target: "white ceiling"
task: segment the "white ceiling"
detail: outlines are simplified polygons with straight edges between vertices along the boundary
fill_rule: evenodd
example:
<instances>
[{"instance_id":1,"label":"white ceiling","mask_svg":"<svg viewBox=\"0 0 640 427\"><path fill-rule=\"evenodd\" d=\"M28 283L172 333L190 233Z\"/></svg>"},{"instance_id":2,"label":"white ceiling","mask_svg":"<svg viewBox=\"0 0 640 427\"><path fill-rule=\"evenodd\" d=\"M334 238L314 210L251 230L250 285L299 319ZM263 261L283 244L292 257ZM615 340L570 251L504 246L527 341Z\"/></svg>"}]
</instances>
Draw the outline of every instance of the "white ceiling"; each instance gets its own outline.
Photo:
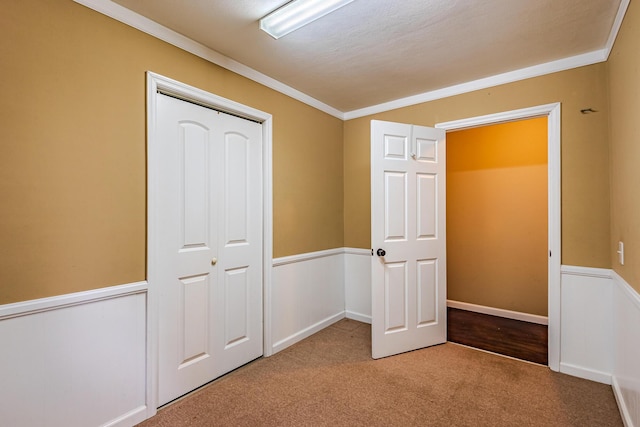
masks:
<instances>
[{"instance_id":1,"label":"white ceiling","mask_svg":"<svg viewBox=\"0 0 640 427\"><path fill-rule=\"evenodd\" d=\"M274 39L259 29L258 20L288 0L113 0L119 4L199 43L342 112L351 112L384 103L555 61L560 64L555 70L606 60L620 18L629 1L619 0L358 0L278 40Z\"/></svg>"}]
</instances>

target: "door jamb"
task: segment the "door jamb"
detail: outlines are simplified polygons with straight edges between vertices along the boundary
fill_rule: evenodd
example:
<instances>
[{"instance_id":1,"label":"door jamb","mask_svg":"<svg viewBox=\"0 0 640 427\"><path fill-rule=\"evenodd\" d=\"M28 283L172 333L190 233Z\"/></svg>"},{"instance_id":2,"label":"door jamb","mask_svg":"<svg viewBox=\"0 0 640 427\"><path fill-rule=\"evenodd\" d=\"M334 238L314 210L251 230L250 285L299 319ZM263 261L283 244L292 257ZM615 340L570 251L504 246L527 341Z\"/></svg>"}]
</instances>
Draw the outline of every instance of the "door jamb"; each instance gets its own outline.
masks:
<instances>
[{"instance_id":1,"label":"door jamb","mask_svg":"<svg viewBox=\"0 0 640 427\"><path fill-rule=\"evenodd\" d=\"M548 247L550 255L548 261L548 365L554 371L559 371L561 338L560 334L561 308L560 282L561 278L561 136L561 103L552 103L544 105L475 117L436 124L435 127L448 131L466 129L474 127L545 116L548 118L548 136L547 140L548 154Z\"/></svg>"},{"instance_id":2,"label":"door jamb","mask_svg":"<svg viewBox=\"0 0 640 427\"><path fill-rule=\"evenodd\" d=\"M157 226L156 211L157 195L160 190L157 184L159 173L157 169L158 159L154 144L157 139L156 133L157 109L156 110L158 92L261 123L262 128L263 160L263 277L263 355L268 356L272 355L271 334L271 291L272 287L271 278L273 253L272 176L272 115L152 72L147 71L147 92L146 96L147 118L147 272L148 292L147 297L146 398L147 418L156 414L158 398L158 339L159 299L157 285L157 258L156 237L160 231Z\"/></svg>"}]
</instances>

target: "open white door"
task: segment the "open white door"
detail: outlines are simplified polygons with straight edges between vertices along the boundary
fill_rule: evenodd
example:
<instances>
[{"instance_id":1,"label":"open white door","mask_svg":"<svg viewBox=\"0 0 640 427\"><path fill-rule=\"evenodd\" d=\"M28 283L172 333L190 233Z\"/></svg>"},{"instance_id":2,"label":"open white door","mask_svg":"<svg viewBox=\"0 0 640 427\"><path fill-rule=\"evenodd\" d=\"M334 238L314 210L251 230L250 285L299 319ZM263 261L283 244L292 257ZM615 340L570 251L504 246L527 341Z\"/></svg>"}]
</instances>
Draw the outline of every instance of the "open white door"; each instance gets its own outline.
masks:
<instances>
[{"instance_id":1,"label":"open white door","mask_svg":"<svg viewBox=\"0 0 640 427\"><path fill-rule=\"evenodd\" d=\"M379 358L446 342L446 266L445 181L446 167L445 130L390 122L371 121L372 244L373 249L372 266L372 357Z\"/></svg>"}]
</instances>

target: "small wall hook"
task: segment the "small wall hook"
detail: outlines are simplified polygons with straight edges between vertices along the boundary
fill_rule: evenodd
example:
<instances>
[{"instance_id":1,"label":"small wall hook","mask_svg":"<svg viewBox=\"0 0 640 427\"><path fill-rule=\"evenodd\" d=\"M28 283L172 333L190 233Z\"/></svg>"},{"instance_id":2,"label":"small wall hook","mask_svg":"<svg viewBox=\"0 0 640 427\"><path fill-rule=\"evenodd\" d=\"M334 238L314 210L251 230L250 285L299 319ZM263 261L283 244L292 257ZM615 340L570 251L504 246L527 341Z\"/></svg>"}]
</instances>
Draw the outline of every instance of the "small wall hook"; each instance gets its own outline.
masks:
<instances>
[{"instance_id":1,"label":"small wall hook","mask_svg":"<svg viewBox=\"0 0 640 427\"><path fill-rule=\"evenodd\" d=\"M598 111L591 108L584 108L586 109L582 109L579 111L583 114L586 114L595 113Z\"/></svg>"}]
</instances>

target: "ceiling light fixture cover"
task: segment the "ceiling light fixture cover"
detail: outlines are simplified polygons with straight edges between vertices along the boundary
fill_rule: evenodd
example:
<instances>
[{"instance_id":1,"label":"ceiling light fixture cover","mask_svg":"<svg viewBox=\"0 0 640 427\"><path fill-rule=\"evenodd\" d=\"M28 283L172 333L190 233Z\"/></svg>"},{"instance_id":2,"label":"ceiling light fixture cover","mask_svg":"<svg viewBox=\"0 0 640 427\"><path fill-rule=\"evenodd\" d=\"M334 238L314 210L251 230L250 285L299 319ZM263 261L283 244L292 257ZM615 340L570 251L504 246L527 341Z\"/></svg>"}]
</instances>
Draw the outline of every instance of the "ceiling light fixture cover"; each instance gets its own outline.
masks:
<instances>
[{"instance_id":1,"label":"ceiling light fixture cover","mask_svg":"<svg viewBox=\"0 0 640 427\"><path fill-rule=\"evenodd\" d=\"M354 0L294 0L281 7L260 20L260 28L276 39L277 39L338 9L353 1Z\"/></svg>"}]
</instances>

